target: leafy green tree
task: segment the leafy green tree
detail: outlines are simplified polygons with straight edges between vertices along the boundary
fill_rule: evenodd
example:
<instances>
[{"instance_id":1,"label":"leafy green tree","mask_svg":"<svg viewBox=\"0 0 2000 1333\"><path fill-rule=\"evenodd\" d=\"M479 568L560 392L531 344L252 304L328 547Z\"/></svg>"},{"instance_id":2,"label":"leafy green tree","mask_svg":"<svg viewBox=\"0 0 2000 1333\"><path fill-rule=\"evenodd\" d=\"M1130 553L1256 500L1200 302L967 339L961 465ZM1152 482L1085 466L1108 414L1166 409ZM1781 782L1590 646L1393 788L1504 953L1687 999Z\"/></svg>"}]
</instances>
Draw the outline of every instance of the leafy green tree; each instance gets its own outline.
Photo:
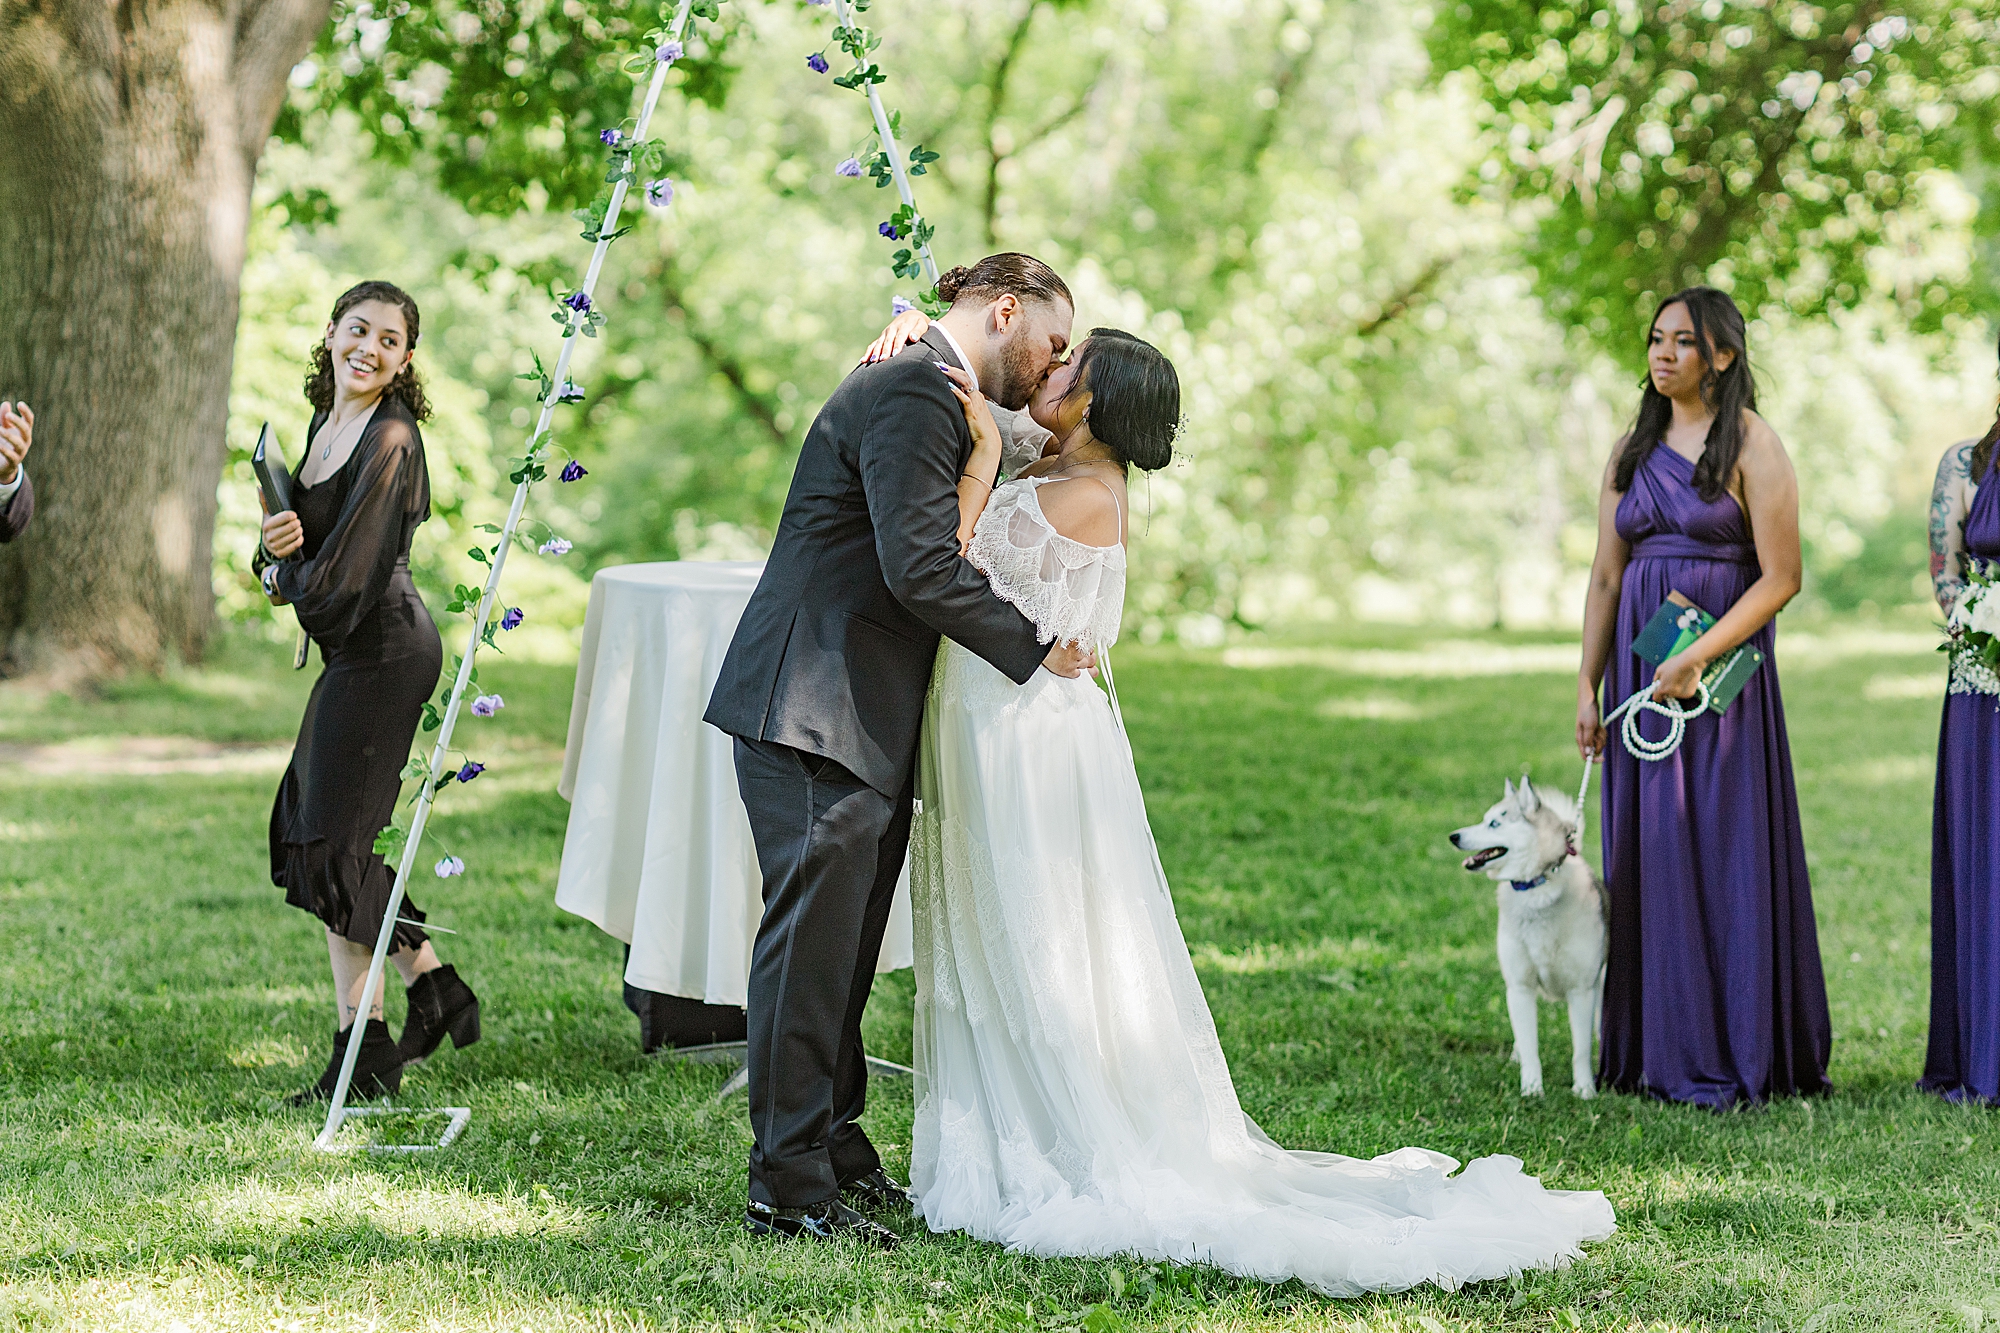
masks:
<instances>
[{"instance_id":1,"label":"leafy green tree","mask_svg":"<svg viewBox=\"0 0 2000 1333\"><path fill-rule=\"evenodd\" d=\"M163 0L139 6L40 0L0 0L0 309L0 398L27 400L37 412L37 441L28 466L41 498L34 529L0 553L0 648L24 669L82 676L199 655L213 619L211 548L253 178L294 67L326 19L329 0Z\"/></svg>"},{"instance_id":2,"label":"leafy green tree","mask_svg":"<svg viewBox=\"0 0 2000 1333\"><path fill-rule=\"evenodd\" d=\"M1525 250L1552 311L1629 354L1634 317L1671 290L1705 280L1731 290L1749 311L1775 305L1806 316L1859 305L1885 289L1906 319L1921 326L1975 308L1979 285L1968 270L1923 254L1941 172L1975 163L1992 148L2000 10L1988 0L1923 0L1893 9L1879 0L1452 0L1439 9L1428 43L1438 68L1469 72L1487 113L1491 150L1477 173L1481 189L1543 205Z\"/></svg>"}]
</instances>

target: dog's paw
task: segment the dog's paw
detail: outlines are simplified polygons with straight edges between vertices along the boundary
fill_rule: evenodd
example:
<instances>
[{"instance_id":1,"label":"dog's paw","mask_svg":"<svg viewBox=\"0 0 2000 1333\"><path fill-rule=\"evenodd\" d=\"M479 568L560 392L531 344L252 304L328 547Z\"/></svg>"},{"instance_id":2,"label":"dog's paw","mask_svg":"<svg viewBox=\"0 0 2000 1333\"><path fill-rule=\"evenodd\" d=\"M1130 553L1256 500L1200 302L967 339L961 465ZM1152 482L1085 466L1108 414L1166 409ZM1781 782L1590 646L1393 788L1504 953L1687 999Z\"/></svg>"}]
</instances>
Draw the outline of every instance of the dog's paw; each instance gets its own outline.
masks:
<instances>
[{"instance_id":1,"label":"dog's paw","mask_svg":"<svg viewBox=\"0 0 2000 1333\"><path fill-rule=\"evenodd\" d=\"M1596 1085L1594 1079L1578 1079L1573 1084L1573 1092L1576 1097L1583 1100L1590 1100L1595 1098L1597 1094Z\"/></svg>"},{"instance_id":2,"label":"dog's paw","mask_svg":"<svg viewBox=\"0 0 2000 1333\"><path fill-rule=\"evenodd\" d=\"M1523 1078L1521 1092L1522 1097L1540 1097L1545 1093L1541 1078L1536 1078L1531 1080Z\"/></svg>"}]
</instances>

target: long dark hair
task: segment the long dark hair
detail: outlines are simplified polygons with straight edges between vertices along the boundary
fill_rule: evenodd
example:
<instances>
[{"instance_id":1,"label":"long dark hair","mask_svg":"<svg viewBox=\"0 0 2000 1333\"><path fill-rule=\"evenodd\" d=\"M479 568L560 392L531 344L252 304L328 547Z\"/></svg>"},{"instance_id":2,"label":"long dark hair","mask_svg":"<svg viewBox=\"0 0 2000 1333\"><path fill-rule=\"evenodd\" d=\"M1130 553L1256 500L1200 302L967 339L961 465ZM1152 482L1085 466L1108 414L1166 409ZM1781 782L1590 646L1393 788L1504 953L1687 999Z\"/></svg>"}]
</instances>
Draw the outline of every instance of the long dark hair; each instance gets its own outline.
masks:
<instances>
[{"instance_id":1,"label":"long dark hair","mask_svg":"<svg viewBox=\"0 0 2000 1333\"><path fill-rule=\"evenodd\" d=\"M414 299L396 285L383 281L365 281L350 288L336 300L329 322L336 324L354 306L367 301L380 301L397 305L405 320L409 347L413 350L419 341L420 315ZM330 413L334 402L335 384L331 352L323 338L312 350L312 367L304 382L305 396L318 411ZM416 421L429 420L431 412L412 357L383 392L383 398L400 400Z\"/></svg>"},{"instance_id":2,"label":"long dark hair","mask_svg":"<svg viewBox=\"0 0 2000 1333\"><path fill-rule=\"evenodd\" d=\"M1702 401L1714 417L1701 458L1695 463L1693 482L1703 501L1717 501L1727 489L1736 469L1742 447L1744 411L1755 409L1756 393L1747 353L1745 320L1731 297L1715 288L1696 285L1662 300L1648 329L1648 344L1661 313L1676 303L1685 307L1708 368L1701 383ZM1617 462L1613 487L1621 493L1628 491L1639 465L1663 439L1672 419L1672 400L1657 390L1649 372L1643 383L1642 402ZM1735 354L1728 369L1718 375L1713 365L1717 353L1725 349Z\"/></svg>"},{"instance_id":3,"label":"long dark hair","mask_svg":"<svg viewBox=\"0 0 2000 1333\"><path fill-rule=\"evenodd\" d=\"M1168 358L1150 344L1119 329L1095 328L1079 349L1070 393L1087 390L1092 394L1088 411L1091 436L1110 447L1122 463L1149 471L1165 467L1171 460L1180 417L1180 388L1176 369Z\"/></svg>"},{"instance_id":4,"label":"long dark hair","mask_svg":"<svg viewBox=\"0 0 2000 1333\"><path fill-rule=\"evenodd\" d=\"M1996 444L2000 444L2000 411L1997 411L1994 423L1975 445L1970 458L1970 479L1974 485L1982 484L1992 463Z\"/></svg>"}]
</instances>

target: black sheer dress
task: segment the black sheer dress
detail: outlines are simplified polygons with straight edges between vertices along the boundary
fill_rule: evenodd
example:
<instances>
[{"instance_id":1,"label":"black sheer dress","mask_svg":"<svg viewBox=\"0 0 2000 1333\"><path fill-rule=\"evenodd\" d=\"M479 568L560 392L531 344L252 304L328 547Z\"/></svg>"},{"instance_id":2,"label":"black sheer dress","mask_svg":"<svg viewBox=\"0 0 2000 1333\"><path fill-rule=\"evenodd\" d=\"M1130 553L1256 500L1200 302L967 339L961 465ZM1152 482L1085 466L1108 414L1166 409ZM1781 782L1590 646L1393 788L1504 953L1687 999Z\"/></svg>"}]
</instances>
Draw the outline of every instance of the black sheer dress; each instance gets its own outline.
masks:
<instances>
[{"instance_id":1,"label":"black sheer dress","mask_svg":"<svg viewBox=\"0 0 2000 1333\"><path fill-rule=\"evenodd\" d=\"M317 915L334 933L373 947L393 884L394 868L372 849L378 831L391 822L422 705L439 681L442 641L409 575L408 558L413 529L429 517L430 488L419 425L400 399L384 398L344 466L293 497L304 534L303 549L281 564L274 581L321 652L324 668L311 693L291 762L277 794L269 829L273 882L286 889L287 903ZM394 933L394 948L417 947L428 937L417 925L399 924ZM406 897L398 917L419 922L425 917ZM326 413L314 416L307 442L325 425Z\"/></svg>"}]
</instances>

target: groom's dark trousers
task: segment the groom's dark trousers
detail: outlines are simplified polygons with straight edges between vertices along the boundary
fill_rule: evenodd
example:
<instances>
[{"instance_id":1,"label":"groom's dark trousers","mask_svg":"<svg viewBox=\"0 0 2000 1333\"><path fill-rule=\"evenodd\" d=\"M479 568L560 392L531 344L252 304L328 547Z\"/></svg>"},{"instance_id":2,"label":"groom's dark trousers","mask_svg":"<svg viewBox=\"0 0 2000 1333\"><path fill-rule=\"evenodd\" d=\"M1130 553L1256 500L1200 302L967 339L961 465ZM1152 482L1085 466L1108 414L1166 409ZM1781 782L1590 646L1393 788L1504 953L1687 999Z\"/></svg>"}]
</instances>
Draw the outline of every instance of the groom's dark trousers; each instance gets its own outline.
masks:
<instances>
[{"instance_id":1,"label":"groom's dark trousers","mask_svg":"<svg viewBox=\"0 0 2000 1333\"><path fill-rule=\"evenodd\" d=\"M993 593L984 576L958 554L956 484L973 447L964 415L935 362L960 363L936 328L901 356L854 371L830 397L806 437L769 559L723 662L704 720L734 736L739 787L754 833L763 881L764 913L754 947L748 997L748 1062L751 1127L750 1198L775 1207L798 1207L834 1198L841 1185L881 1164L859 1123L867 1087L859 1027L909 836L916 753L925 697L941 633L984 658L1016 682L1026 682L1046 654L1031 622Z\"/></svg>"}]
</instances>

